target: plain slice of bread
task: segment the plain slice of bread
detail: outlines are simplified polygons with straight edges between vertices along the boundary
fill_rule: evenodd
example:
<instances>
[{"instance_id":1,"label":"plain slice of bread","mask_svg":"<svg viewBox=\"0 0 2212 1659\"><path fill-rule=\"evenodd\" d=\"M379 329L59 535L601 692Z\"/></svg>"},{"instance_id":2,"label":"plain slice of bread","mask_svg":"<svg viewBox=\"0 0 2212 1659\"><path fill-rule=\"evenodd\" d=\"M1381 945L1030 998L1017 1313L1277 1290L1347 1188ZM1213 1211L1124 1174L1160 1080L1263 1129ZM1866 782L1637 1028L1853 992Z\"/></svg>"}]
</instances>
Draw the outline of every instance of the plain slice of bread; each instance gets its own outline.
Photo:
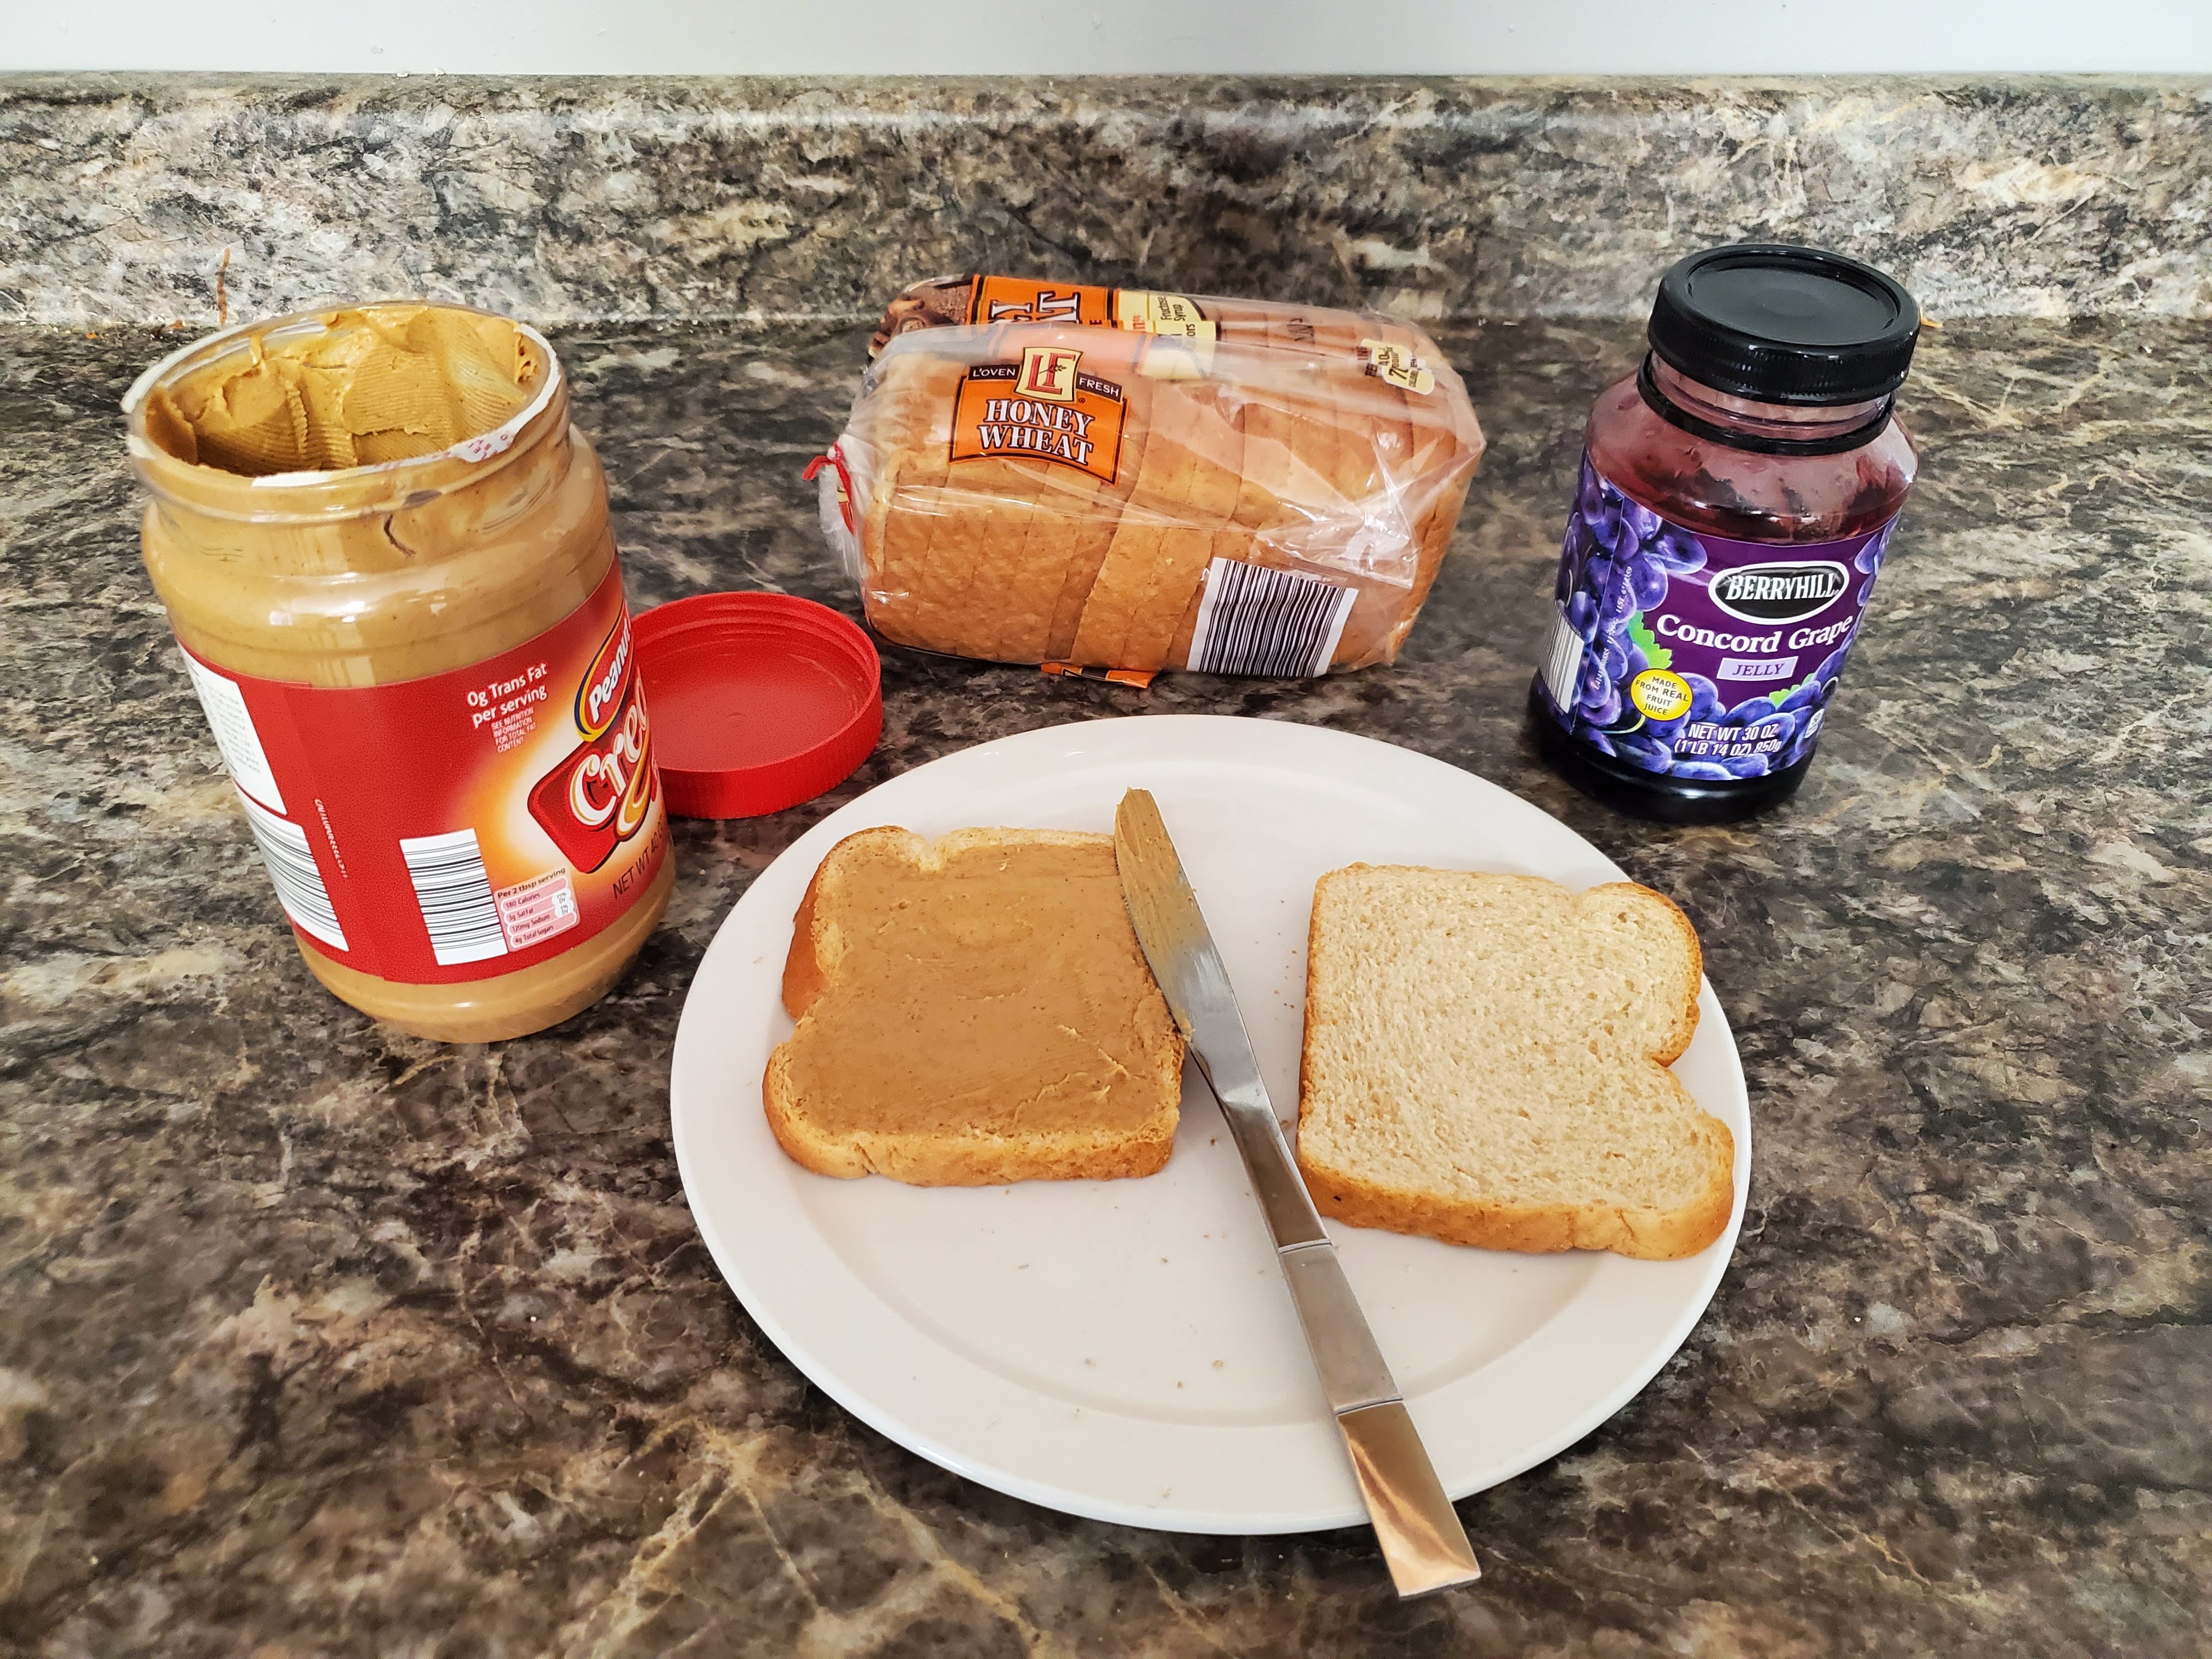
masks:
<instances>
[{"instance_id":1,"label":"plain slice of bread","mask_svg":"<svg viewBox=\"0 0 2212 1659\"><path fill-rule=\"evenodd\" d=\"M1345 1222L1494 1249L1534 1251L1595 1248L1653 1260L1692 1255L1721 1235L1733 1210L1734 1140L1728 1127L1700 1109L1668 1068L1694 1032L1702 959L1692 925L1668 899L1634 884L1607 884L1579 893L1537 877L1357 865L1326 874L1316 885L1311 926L1297 1159L1322 1213Z\"/></svg>"},{"instance_id":2,"label":"plain slice of bread","mask_svg":"<svg viewBox=\"0 0 2212 1659\"><path fill-rule=\"evenodd\" d=\"M811 1170L846 1178L876 1172L917 1185L993 1185L1030 1179L1100 1179L1152 1174L1167 1163L1176 1129L1183 1044L1139 949L1123 901L1110 836L1048 830L974 828L928 841L901 828L865 830L836 843L816 872L796 918L782 995L797 1029L773 1054L763 1085L767 1120L784 1152Z\"/></svg>"}]
</instances>

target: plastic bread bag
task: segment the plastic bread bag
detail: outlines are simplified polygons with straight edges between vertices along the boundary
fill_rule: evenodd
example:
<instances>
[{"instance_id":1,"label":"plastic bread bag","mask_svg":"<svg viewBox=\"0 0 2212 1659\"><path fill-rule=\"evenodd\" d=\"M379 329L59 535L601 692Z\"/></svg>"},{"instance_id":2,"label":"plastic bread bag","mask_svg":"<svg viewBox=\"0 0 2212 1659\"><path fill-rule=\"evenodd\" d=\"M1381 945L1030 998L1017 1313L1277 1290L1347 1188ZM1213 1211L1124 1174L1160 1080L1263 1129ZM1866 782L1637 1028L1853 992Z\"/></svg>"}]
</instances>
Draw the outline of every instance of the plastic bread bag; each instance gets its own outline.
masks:
<instances>
[{"instance_id":1,"label":"plastic bread bag","mask_svg":"<svg viewBox=\"0 0 2212 1659\"><path fill-rule=\"evenodd\" d=\"M1461 380L1420 330L1389 319L1341 311L988 276L916 283L891 303L845 433L818 463L824 528L858 585L871 625L893 642L968 657L1149 673L1169 666L1242 674L1309 675L1394 661L1437 575L1484 442Z\"/></svg>"}]
</instances>

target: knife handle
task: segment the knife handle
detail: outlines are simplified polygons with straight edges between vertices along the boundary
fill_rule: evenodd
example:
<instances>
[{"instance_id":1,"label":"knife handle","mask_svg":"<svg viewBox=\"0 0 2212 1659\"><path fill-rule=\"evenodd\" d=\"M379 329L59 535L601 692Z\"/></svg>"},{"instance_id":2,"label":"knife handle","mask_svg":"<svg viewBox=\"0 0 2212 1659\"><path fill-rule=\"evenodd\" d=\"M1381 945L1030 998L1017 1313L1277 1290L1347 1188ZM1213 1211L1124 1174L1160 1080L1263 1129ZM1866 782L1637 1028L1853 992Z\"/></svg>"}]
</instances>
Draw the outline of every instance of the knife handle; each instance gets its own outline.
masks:
<instances>
[{"instance_id":1,"label":"knife handle","mask_svg":"<svg viewBox=\"0 0 2212 1659\"><path fill-rule=\"evenodd\" d=\"M1401 1600L1477 1582L1481 1573L1464 1528L1445 1494L1403 1401L1390 1401L1339 1414L1336 1419L1389 1571Z\"/></svg>"},{"instance_id":2,"label":"knife handle","mask_svg":"<svg viewBox=\"0 0 2212 1659\"><path fill-rule=\"evenodd\" d=\"M1276 1249L1280 1267L1296 1306L1329 1406L1336 1413L1401 1398L1293 1160L1279 1122L1261 1089L1221 1091L1207 1076L1238 1147Z\"/></svg>"},{"instance_id":3,"label":"knife handle","mask_svg":"<svg viewBox=\"0 0 2212 1659\"><path fill-rule=\"evenodd\" d=\"M1277 1258L1395 1588L1402 1599L1474 1582L1481 1576L1470 1542L1442 1486L1294 1163L1263 1088L1255 1101L1241 1091L1216 1094L1276 1243Z\"/></svg>"},{"instance_id":4,"label":"knife handle","mask_svg":"<svg viewBox=\"0 0 2212 1659\"><path fill-rule=\"evenodd\" d=\"M1200 1065L1240 1151L1255 1194L1278 1251L1329 1242L1314 1204L1291 1155L1272 1105L1255 1078L1251 1091L1221 1086L1201 1060Z\"/></svg>"},{"instance_id":5,"label":"knife handle","mask_svg":"<svg viewBox=\"0 0 2212 1659\"><path fill-rule=\"evenodd\" d=\"M1352 1290L1333 1243L1323 1242L1278 1250L1278 1261L1297 1310L1316 1368L1332 1413L1341 1413L1402 1398Z\"/></svg>"},{"instance_id":6,"label":"knife handle","mask_svg":"<svg viewBox=\"0 0 2212 1659\"><path fill-rule=\"evenodd\" d=\"M1129 789L1115 812L1116 863L1133 927L1168 1006L1233 1135L1277 1250L1277 1256L1394 1582L1402 1597L1474 1581L1480 1574L1465 1533L1444 1493L1292 1158L1268 1095L1224 964L1155 802L1145 789Z\"/></svg>"}]
</instances>

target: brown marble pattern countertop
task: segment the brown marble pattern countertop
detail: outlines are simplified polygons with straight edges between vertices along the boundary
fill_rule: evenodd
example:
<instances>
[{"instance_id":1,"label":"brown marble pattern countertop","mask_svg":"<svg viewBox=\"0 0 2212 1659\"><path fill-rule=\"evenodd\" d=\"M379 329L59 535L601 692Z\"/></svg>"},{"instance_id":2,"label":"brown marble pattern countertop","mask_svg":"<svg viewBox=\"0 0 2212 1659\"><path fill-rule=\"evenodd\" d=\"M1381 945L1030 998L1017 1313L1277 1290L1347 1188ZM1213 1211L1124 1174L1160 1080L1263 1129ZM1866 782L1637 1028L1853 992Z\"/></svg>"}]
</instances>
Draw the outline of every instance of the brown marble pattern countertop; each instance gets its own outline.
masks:
<instances>
[{"instance_id":1,"label":"brown marble pattern countertop","mask_svg":"<svg viewBox=\"0 0 2212 1659\"><path fill-rule=\"evenodd\" d=\"M1494 441L1447 573L1400 666L1311 684L1166 678L1150 694L886 650L886 738L863 772L823 802L757 822L683 826L674 905L635 971L604 1004L545 1036L490 1048L446 1048L393 1036L328 999L296 962L137 560L115 400L173 335L0 331L0 1648L38 1655L738 1655L997 1659L999 1656L1700 1656L2203 1654L2212 1593L2211 1216L2212 627L2212 331L2197 323L1957 325L1928 343L1906 401L1928 464L1806 790L1765 823L1676 831L1612 817L1538 769L1520 725L1583 411L1634 349L1632 325L1520 325L1449 334ZM688 979L719 921L754 874L822 813L882 778L971 742L1073 718L1197 709L1327 724L1389 738L1488 775L1560 816L1693 914L1743 1048L1759 1139L1748 1222L1719 1297L1680 1353L1635 1403L1571 1451L1461 1507L1489 1567L1478 1590L1401 1607L1362 1534L1246 1540L1167 1536L1068 1519L963 1483L855 1425L769 1346L715 1274L688 1217L667 1141L666 1059ZM715 587L777 586L847 605L796 472L837 425L860 361L859 332L619 325L559 335L609 467L634 605Z\"/></svg>"},{"instance_id":2,"label":"brown marble pattern countertop","mask_svg":"<svg viewBox=\"0 0 2212 1659\"><path fill-rule=\"evenodd\" d=\"M242 319L355 296L426 292L555 324L598 319L874 320L889 295L917 276L970 269L1376 308L1420 319L1645 314L1656 271L1717 241L1773 240L1842 248L1896 274L1936 317L2118 312L2212 318L2212 78L2008 76L1650 78L1158 77L564 78L0 74L0 319L39 323L215 322L223 297Z\"/></svg>"}]
</instances>

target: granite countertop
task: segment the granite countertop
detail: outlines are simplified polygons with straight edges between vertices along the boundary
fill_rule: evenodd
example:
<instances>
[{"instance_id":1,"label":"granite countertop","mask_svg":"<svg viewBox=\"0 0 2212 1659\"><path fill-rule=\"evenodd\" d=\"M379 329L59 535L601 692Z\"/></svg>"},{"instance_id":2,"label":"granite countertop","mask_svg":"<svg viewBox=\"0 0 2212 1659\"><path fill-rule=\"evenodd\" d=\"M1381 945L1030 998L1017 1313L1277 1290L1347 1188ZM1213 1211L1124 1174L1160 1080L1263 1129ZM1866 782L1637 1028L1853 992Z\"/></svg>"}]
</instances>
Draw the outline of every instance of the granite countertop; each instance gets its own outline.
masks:
<instances>
[{"instance_id":1,"label":"granite countertop","mask_svg":"<svg viewBox=\"0 0 2212 1659\"><path fill-rule=\"evenodd\" d=\"M139 563L115 402L175 335L145 328L0 331L0 514L6 959L0 1042L0 1647L33 1654L1149 1656L2201 1655L2212 1589L2212 1249L2206 1076L2212 1056L2212 325L2114 320L1959 322L1926 343L1906 403L1927 465L1805 790L1764 822L1674 830L1612 817L1539 769L1520 722L1584 410L1633 352L1632 324L1520 323L1447 333L1493 441L1446 573L1399 666L1309 684L1164 677L1150 693L885 649L886 736L862 772L821 802L757 822L682 824L669 918L615 994L551 1033L495 1048L441 1048L380 1030L324 994L296 960ZM1693 915L1749 1074L1758 1152L1742 1242L1711 1310L1645 1394L1575 1449L1460 1506L1488 1569L1475 1591L1400 1606L1364 1534L1238 1540L1158 1534L1070 1519L963 1483L856 1425L777 1355L718 1278L687 1213L668 1142L666 1061L688 980L730 904L780 848L859 790L963 744L1070 719L1188 711L1239 713L1365 732L1473 769L1557 814ZM626 324L558 333L608 466L634 605L710 588L775 586L850 607L796 472L840 422L864 331Z\"/></svg>"}]
</instances>

